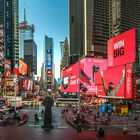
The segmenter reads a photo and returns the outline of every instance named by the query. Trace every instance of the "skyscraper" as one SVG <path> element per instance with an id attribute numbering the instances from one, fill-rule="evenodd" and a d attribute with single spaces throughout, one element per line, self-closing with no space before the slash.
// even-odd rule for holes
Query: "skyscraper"
<path id="1" fill-rule="evenodd" d="M 63 70 L 63 68 L 67 67 L 68 66 L 68 56 L 69 56 L 69 44 L 68 44 L 68 40 L 67 37 L 65 38 L 64 42 L 60 42 L 60 48 L 61 48 L 61 64 L 60 64 L 60 73 L 61 73 L 62 70 Z M 60 74 L 61 75 L 61 74 Z"/>
<path id="2" fill-rule="evenodd" d="M 88 55 L 93 56 L 97 56 L 106 57 L 107 55 L 107 40 L 112 37 L 117 35 L 134 27 L 138 29 L 140 26 L 140 1 L 138 0 L 107 0 L 69 0 L 69 18 L 70 40 L 70 55 L 77 54 L 81 54 L 84 56 Z"/>
<path id="3" fill-rule="evenodd" d="M 103 0 L 97 0 L 99 1 L 93 0 L 69 0 L 69 20 L 70 40 L 70 55 L 77 54 L 79 54 L 84 56 L 91 55 L 89 56 L 97 55 L 106 56 L 107 40 L 108 38 L 109 40 L 109 1 Z"/>
<path id="4" fill-rule="evenodd" d="M 32 73 L 37 74 L 37 46 L 35 42 L 33 41 L 35 40 L 30 39 L 32 40 L 27 39 L 29 40 L 24 40 L 24 60 L 27 65 L 28 65 L 29 73 Z"/>
<path id="5" fill-rule="evenodd" d="M 5 33 L 5 55 L 6 59 L 10 60 L 12 63 L 11 62 L 12 66 L 13 69 L 14 64 L 14 62 L 18 60 L 19 58 L 19 34 L 18 21 L 19 17 L 18 13 L 19 15 L 18 9 L 19 1 L 17 0 L 0 0 L 0 24 L 3 25 Z"/>
<path id="6" fill-rule="evenodd" d="M 136 29 L 140 28 L 140 7 L 139 9 L 140 5 L 140 1 L 138 0 L 114 0 L 111 2 L 110 9 L 110 14 L 112 17 L 110 29 L 110 37 L 112 37 L 118 35 L 120 33 L 128 30 L 135 27 Z"/>
<path id="7" fill-rule="evenodd" d="M 5 51 L 4 44 L 4 34 L 3 25 L 0 25 L 0 95 L 2 92 L 2 90 L 4 86 L 3 82 L 4 84 L 4 68 L 5 57 L 5 53 L 4 49 Z"/>
<path id="8" fill-rule="evenodd" d="M 24 21 L 20 23 L 19 26 L 19 45 L 20 43 L 19 50 L 19 58 L 25 59 L 24 58 L 24 41 L 27 40 L 34 40 L 34 32 L 35 28 L 34 30 L 34 25 L 30 25 L 26 22 L 28 21 Z"/>
<path id="9" fill-rule="evenodd" d="M 53 38 L 49 38 L 48 36 L 45 36 L 44 45 L 44 55 L 43 53 L 44 58 L 42 59 L 44 59 L 45 71 L 45 77 L 46 87 L 47 91 L 51 91 L 53 90 L 54 82 L 54 49 Z"/>
<path id="10" fill-rule="evenodd" d="M 24 60 L 27 65 L 28 65 L 29 73 L 32 73 L 37 74 L 37 46 L 34 40 L 34 34 L 35 28 L 33 24 L 29 25 L 26 19 L 26 13 L 25 0 L 24 1 L 24 21 L 19 24 L 19 45 L 20 43 L 19 52 L 19 58 Z"/>
<path id="11" fill-rule="evenodd" d="M 45 35 L 44 44 L 44 48 L 43 52 L 44 50 L 43 58 L 45 69 L 44 68 L 45 72 L 45 79 L 46 87 L 45 87 L 48 92 L 51 92 L 53 90 L 54 82 L 54 49 L 53 38 L 51 38 Z"/>

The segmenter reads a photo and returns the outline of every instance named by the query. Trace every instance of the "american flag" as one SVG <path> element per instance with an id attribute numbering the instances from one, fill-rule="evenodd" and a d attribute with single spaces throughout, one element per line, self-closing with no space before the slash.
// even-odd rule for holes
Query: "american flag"
<path id="1" fill-rule="evenodd" d="M 86 75 L 82 69 L 80 71 L 80 80 L 81 80 L 89 85 L 91 85 L 91 81 L 90 83 L 91 78 Z"/>

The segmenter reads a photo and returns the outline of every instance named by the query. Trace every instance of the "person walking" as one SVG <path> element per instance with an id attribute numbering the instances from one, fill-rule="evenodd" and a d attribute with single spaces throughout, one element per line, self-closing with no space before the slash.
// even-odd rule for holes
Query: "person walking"
<path id="1" fill-rule="evenodd" d="M 77 132 L 81 132 L 82 130 L 82 122 L 80 116 L 80 114 L 78 112 L 76 119 L 77 131 Z"/>

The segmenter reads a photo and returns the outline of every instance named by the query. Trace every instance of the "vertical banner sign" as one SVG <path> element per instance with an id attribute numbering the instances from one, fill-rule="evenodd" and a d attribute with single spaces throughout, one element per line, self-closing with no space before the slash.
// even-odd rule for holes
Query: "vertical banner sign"
<path id="1" fill-rule="evenodd" d="M 137 100 L 137 82 L 136 84 L 137 77 L 135 75 L 133 78 L 133 99 L 135 103 Z"/>
<path id="2" fill-rule="evenodd" d="M 126 99 L 131 99 L 132 97 L 132 65 L 126 65 L 126 95 L 125 93 Z"/>

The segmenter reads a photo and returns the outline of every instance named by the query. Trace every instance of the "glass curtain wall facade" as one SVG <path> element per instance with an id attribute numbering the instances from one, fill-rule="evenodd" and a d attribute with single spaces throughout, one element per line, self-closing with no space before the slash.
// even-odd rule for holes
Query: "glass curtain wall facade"
<path id="1" fill-rule="evenodd" d="M 19 29 L 18 25 L 19 21 L 18 23 L 19 17 L 19 8 L 18 10 L 19 5 L 19 1 L 17 0 L 0 0 L 0 24 L 4 26 L 5 36 L 5 55 L 6 59 L 10 60 L 12 63 L 12 69 L 14 65 L 14 62 L 18 60 L 19 58 Z"/>

